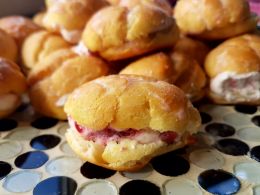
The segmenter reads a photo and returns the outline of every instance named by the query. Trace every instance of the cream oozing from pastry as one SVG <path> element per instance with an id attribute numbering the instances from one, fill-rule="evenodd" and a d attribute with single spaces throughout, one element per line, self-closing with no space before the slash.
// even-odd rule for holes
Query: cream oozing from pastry
<path id="1" fill-rule="evenodd" d="M 211 91 L 227 100 L 228 101 L 252 101 L 259 100 L 260 98 L 260 72 L 252 72 L 243 74 L 239 74 L 232 72 L 224 72 L 220 74 L 219 74 L 214 78 L 212 79 L 210 83 L 210 87 Z"/>
<path id="2" fill-rule="evenodd" d="M 81 55 L 88 55 L 89 53 L 88 49 L 87 48 L 81 40 L 79 43 L 79 44 L 72 48 L 72 49 L 76 54 Z"/>
<path id="3" fill-rule="evenodd" d="M 61 27 L 60 32 L 63 38 L 67 41 L 72 43 L 76 43 L 79 42 L 79 41 L 81 37 L 82 31 L 80 30 L 72 30 L 70 31 L 66 29 L 62 28 Z"/>
<path id="4" fill-rule="evenodd" d="M 7 93 L 9 94 L 0 95 L 0 111 L 5 111 L 13 109 L 17 104 L 18 100 L 19 102 L 19 97 L 16 95 L 11 93 Z"/>

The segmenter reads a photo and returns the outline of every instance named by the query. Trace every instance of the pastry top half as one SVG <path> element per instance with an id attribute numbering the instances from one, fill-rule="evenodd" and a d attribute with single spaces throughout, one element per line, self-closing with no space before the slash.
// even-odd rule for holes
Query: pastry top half
<path id="1" fill-rule="evenodd" d="M 168 15 L 161 9 L 156 6 L 150 6 L 146 4 L 138 4 L 129 10 L 127 7 L 115 6 L 109 6 L 97 12 L 90 20 L 86 26 L 82 37 L 82 41 L 91 52 L 96 52 L 106 59 L 109 60 L 116 60 L 129 58 L 149 52 L 158 49 L 172 46 L 176 41 L 179 35 L 178 30 L 173 18 Z"/>
<path id="2" fill-rule="evenodd" d="M 182 0 L 178 1 L 174 11 L 174 15 L 177 23 L 183 33 L 188 34 L 195 35 L 207 39 L 223 39 L 236 36 L 242 34 L 252 31 L 256 28 L 258 18 L 250 13 L 249 5 L 247 0 L 196 0 L 198 1 L 190 0 Z"/>
<path id="3" fill-rule="evenodd" d="M 25 66 L 30 69 L 36 66 L 36 64 L 47 56 L 56 51 L 60 49 L 68 48 L 72 45 L 67 42 L 58 34 L 44 30 L 43 30 L 36 32 L 27 37 L 24 42 L 21 53 L 22 53 L 22 61 Z"/>
<path id="4" fill-rule="evenodd" d="M 252 72 L 260 72 L 260 36 L 247 34 L 245 35 L 239 36 L 228 40 L 224 42 L 210 52 L 207 57 L 205 61 L 205 69 L 209 77 L 213 78 L 214 77 L 223 72 L 233 72 L 237 74 L 240 74 Z"/>
<path id="5" fill-rule="evenodd" d="M 247 34 L 226 41 L 211 51 L 208 55 L 205 61 L 205 68 L 206 72 L 210 78 L 210 88 L 209 95 L 215 102 L 220 103 L 237 104 L 235 103 L 247 104 L 251 104 L 260 105 L 260 37 L 257 35 L 253 35 Z"/>
<path id="6" fill-rule="evenodd" d="M 84 83 L 94 79 L 101 76 L 107 75 L 109 70 L 108 65 L 101 59 L 91 55 L 92 54 L 79 55 L 75 53 L 71 48 L 59 50 L 47 56 L 42 60 L 33 68 L 29 74 L 28 78 L 28 82 L 30 86 L 29 94 L 30 96 L 31 102 L 34 107 L 38 112 L 48 116 L 60 119 L 66 119 L 66 115 L 63 110 L 63 107 L 69 94 L 76 88 Z"/>
<path id="7" fill-rule="evenodd" d="M 66 0 L 64 1 L 46 1 L 47 11 L 43 19 L 43 23 L 46 28 L 52 31 L 60 32 L 64 38 L 68 41 L 72 43 L 76 43 L 80 40 L 81 32 L 83 30 L 85 25 L 91 16 L 98 10 L 103 7 L 107 5 L 107 2 L 104 0 Z"/>
<path id="8" fill-rule="evenodd" d="M 75 90 L 69 98 L 65 105 L 65 111 L 67 115 L 77 122 L 77 123 L 94 131 L 100 131 L 108 127 L 112 128 L 118 131 L 123 131 L 126 129 L 134 129 L 138 130 L 145 129 L 151 129 L 159 132 L 174 131 L 181 135 L 187 132 L 191 133 L 195 132 L 200 124 L 200 118 L 197 110 L 193 108 L 190 102 L 179 88 L 162 81 L 158 81 L 151 78 L 131 75 L 110 75 L 112 76 L 102 77 L 87 83 Z"/>
<path id="9" fill-rule="evenodd" d="M 32 33 L 41 29 L 41 27 L 39 26 L 31 20 L 30 19 L 23 16 L 8 16 L 0 19 L 0 28 L 5 31 L 14 38 L 18 46 L 21 47 L 23 42 L 26 37 Z"/>
<path id="10" fill-rule="evenodd" d="M 0 57 L 6 58 L 12 60 L 12 61 L 16 61 L 17 59 L 18 50 L 17 45 L 14 39 L 8 34 L 2 30 L 0 28 Z"/>

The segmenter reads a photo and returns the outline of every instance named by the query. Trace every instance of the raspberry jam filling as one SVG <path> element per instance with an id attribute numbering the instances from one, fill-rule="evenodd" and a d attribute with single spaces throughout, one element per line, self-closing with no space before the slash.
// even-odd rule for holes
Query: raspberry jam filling
<path id="1" fill-rule="evenodd" d="M 178 138 L 179 137 L 177 133 L 172 131 L 169 131 L 161 133 L 156 131 L 148 130 L 144 130 L 146 129 L 140 130 L 132 129 L 132 128 L 122 131 L 118 131 L 114 129 L 108 127 L 103 130 L 99 131 L 94 131 L 88 128 L 82 126 L 69 117 L 69 121 L 71 125 L 72 126 L 83 136 L 85 140 L 92 141 L 106 145 L 108 141 L 114 141 L 118 142 L 121 140 L 126 138 L 135 140 L 142 144 L 147 144 L 155 142 L 159 140 L 160 140 L 168 144 L 173 144 Z"/>

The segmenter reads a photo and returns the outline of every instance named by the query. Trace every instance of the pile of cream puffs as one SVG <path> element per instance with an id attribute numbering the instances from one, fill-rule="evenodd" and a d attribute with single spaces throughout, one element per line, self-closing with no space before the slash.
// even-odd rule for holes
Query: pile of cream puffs
<path id="1" fill-rule="evenodd" d="M 199 113 L 190 103 L 207 98 L 215 103 L 222 104 L 241 104 L 260 105 L 260 34 L 257 28 L 258 17 L 251 12 L 247 0 L 178 0 L 174 7 L 166 0 L 46 0 L 46 9 L 31 18 L 20 16 L 9 16 L 0 18 L 0 118 L 10 115 L 21 103 L 21 96 L 26 92 L 35 111 L 43 115 L 63 120 L 68 118 L 71 127 L 66 135 L 70 144 L 81 157 L 96 164 L 115 170 L 133 170 L 144 166 L 152 157 L 183 146 L 190 141 L 190 135 L 198 130 L 200 123 Z"/>

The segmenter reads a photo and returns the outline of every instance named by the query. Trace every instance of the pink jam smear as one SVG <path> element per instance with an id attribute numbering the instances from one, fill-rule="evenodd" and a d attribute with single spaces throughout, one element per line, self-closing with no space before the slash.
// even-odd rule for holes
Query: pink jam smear
<path id="1" fill-rule="evenodd" d="M 108 127 L 103 130 L 99 131 L 94 131 L 88 128 L 83 127 L 73 120 L 73 119 L 69 118 L 70 124 L 72 124 L 77 131 L 88 141 L 92 141 L 106 145 L 108 141 L 112 141 L 121 142 L 119 141 L 126 138 L 131 139 L 133 139 L 137 141 L 142 144 L 146 144 L 155 142 L 159 140 L 160 140 L 167 143 L 167 144 L 171 144 L 175 142 L 178 135 L 176 132 L 170 131 L 164 132 L 162 133 L 150 130 L 140 130 L 132 129 L 132 128 L 122 131 L 117 131 L 114 129 Z"/>

